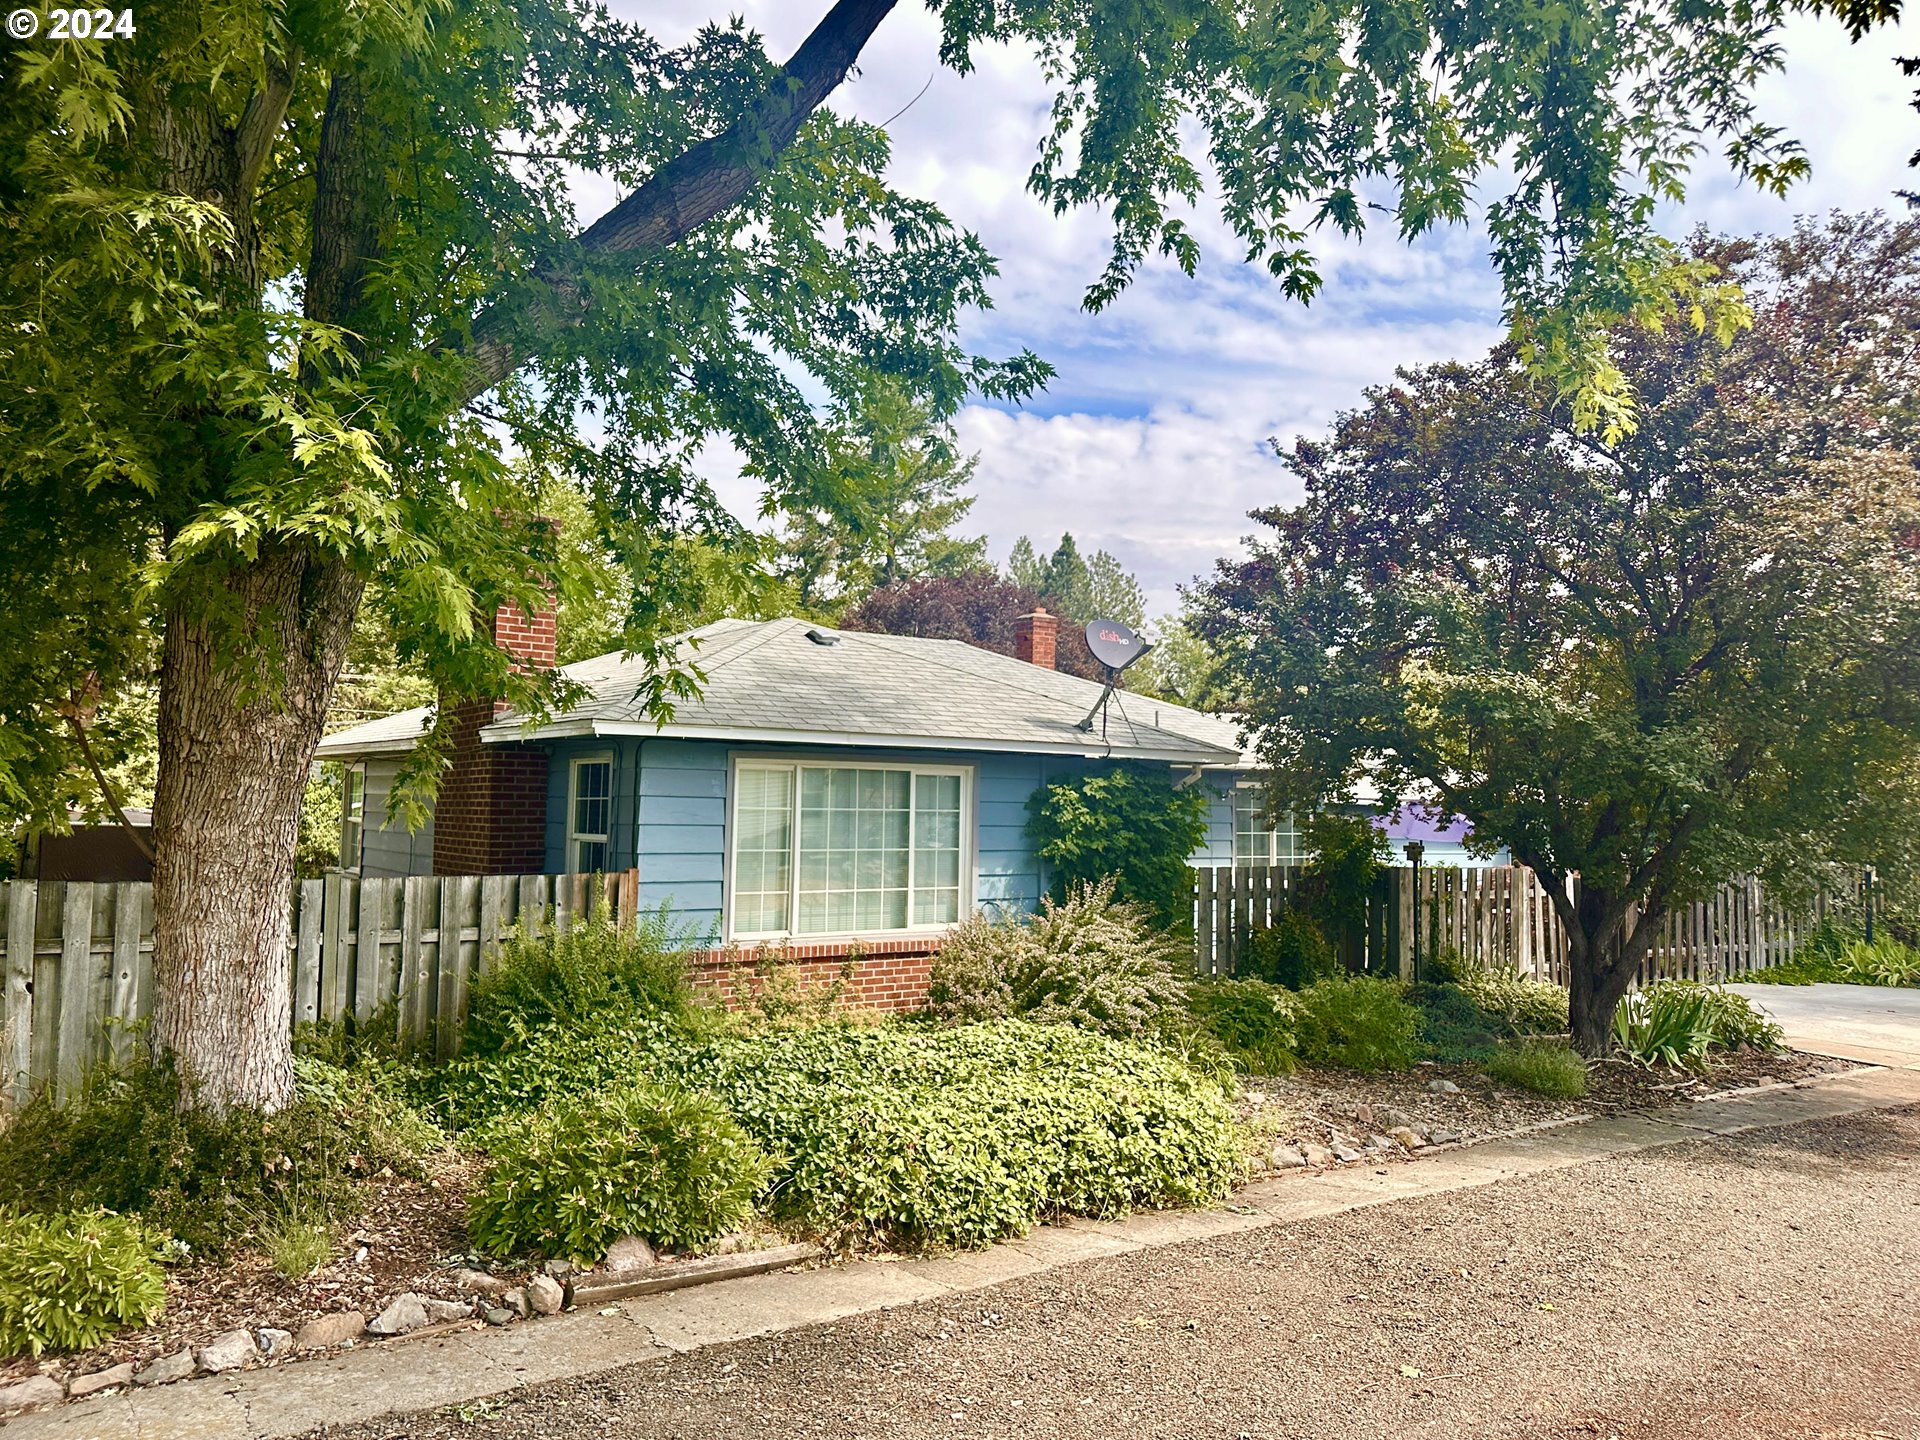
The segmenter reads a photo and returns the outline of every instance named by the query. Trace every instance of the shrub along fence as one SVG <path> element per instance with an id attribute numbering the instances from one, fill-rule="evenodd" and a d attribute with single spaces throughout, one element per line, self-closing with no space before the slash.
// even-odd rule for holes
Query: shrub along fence
<path id="1" fill-rule="evenodd" d="M 1528 977 L 1565 984 L 1568 977 L 1568 936 L 1544 886 L 1526 866 L 1474 868 L 1424 867 L 1417 873 L 1405 867 L 1382 870 L 1367 903 L 1365 918 L 1328 936 L 1347 968 L 1411 976 L 1417 915 L 1422 958 L 1449 948 L 1487 968 L 1511 968 Z M 1784 961 L 1833 904 L 1860 905 L 1859 887 L 1797 905 L 1769 895 L 1751 878 L 1728 882 L 1708 898 L 1671 913 L 1640 973 L 1642 983 L 1659 978 L 1714 980 L 1731 978 Z M 1203 974 L 1229 974 L 1249 933 L 1275 922 L 1286 909 L 1306 903 L 1311 884 L 1300 866 L 1253 867 L 1194 871 L 1195 970 Z"/>
<path id="2" fill-rule="evenodd" d="M 624 923 L 637 922 L 638 872 L 605 875 L 367 878 L 338 875 L 296 882 L 292 898 L 292 1003 L 295 1022 L 356 1018 L 364 1023 L 391 1005 L 398 1038 L 450 1052 L 465 1014 L 469 982 L 491 962 L 503 937 L 515 929 L 567 928 L 579 917 L 612 912 Z M 17 1103 L 50 1083 L 61 1098 L 73 1092 L 90 1066 L 129 1054 L 135 1025 L 149 1016 L 153 1006 L 151 885 L 143 882 L 0 882 L 0 1104 Z"/>

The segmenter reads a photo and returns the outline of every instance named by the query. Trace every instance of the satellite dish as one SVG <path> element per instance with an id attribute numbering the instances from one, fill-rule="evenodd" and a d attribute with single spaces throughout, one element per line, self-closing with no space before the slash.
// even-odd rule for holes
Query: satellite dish
<path id="1" fill-rule="evenodd" d="M 1122 671 L 1137 660 L 1149 647 L 1130 627 L 1116 620 L 1097 618 L 1086 625 L 1085 632 L 1086 643 L 1094 658 L 1111 671 Z"/>

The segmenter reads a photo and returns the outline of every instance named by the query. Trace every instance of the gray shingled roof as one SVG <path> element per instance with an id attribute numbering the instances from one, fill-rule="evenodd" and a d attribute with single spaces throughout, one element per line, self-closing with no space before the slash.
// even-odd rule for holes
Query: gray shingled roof
<path id="1" fill-rule="evenodd" d="M 1120 691 L 1107 709 L 1104 739 L 1098 719 L 1091 735 L 1076 728 L 1100 696 L 1100 685 L 959 642 L 827 629 L 800 619 L 767 621 L 721 620 L 683 636 L 684 652 L 706 676 L 698 699 L 676 701 L 673 719 L 657 726 L 637 698 L 644 662 L 612 653 L 565 668 L 592 692 L 584 702 L 536 727 L 510 712 L 481 732 L 491 742 L 583 735 L 639 734 L 721 739 L 1111 755 L 1213 765 L 1241 762 L 1236 722 Z M 429 720 L 423 708 L 378 720 L 326 737 L 319 753 L 334 756 L 407 749 Z M 826 646 L 808 638 L 815 630 L 838 641 Z"/>

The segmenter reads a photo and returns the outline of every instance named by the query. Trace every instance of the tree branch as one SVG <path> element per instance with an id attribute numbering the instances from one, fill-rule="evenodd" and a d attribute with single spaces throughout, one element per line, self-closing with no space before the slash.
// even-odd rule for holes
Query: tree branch
<path id="1" fill-rule="evenodd" d="M 577 246 L 588 255 L 635 254 L 669 247 L 744 198 L 794 140 L 808 117 L 844 79 L 877 27 L 898 0 L 838 0 L 746 114 L 718 135 L 699 142 L 658 169 L 647 181 L 577 237 Z M 464 405 L 505 379 L 534 352 L 524 332 L 539 317 L 567 325 L 577 320 L 579 299 L 567 276 L 544 275 L 548 292 L 529 304 L 497 304 L 478 317 L 465 350 L 469 361 L 459 400 Z"/>
<path id="2" fill-rule="evenodd" d="M 274 142 L 283 126 L 293 92 L 300 56 L 296 47 L 283 57 L 269 54 L 267 58 L 267 84 L 250 98 L 235 133 L 235 142 L 239 184 L 237 198 L 250 197 L 271 155 Z"/>
<path id="3" fill-rule="evenodd" d="M 150 843 L 130 821 L 105 776 L 92 749 L 85 726 L 76 715 L 70 713 L 66 715 L 81 752 L 92 774 L 102 798 L 120 825 L 150 865 L 155 861 L 155 853 Z"/>

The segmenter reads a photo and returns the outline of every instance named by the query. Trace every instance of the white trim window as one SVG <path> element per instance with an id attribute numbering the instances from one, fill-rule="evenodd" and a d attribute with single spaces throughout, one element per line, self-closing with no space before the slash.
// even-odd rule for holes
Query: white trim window
<path id="1" fill-rule="evenodd" d="M 588 874 L 605 872 L 609 867 L 613 803 L 613 758 L 607 755 L 575 757 L 571 762 L 568 807 L 567 861 L 570 872 Z"/>
<path id="2" fill-rule="evenodd" d="M 1303 863 L 1308 857 L 1293 816 L 1289 814 L 1276 820 L 1265 812 L 1264 797 L 1258 787 L 1242 785 L 1233 791 L 1233 858 L 1236 865 L 1293 865 Z"/>
<path id="3" fill-rule="evenodd" d="M 362 867 L 367 770 L 364 762 L 346 764 L 343 768 L 340 842 L 338 865 L 340 869 L 357 872 Z"/>
<path id="4" fill-rule="evenodd" d="M 730 936 L 737 939 L 798 935 L 846 935 L 943 929 L 959 921 L 965 909 L 971 844 L 970 807 L 971 772 L 963 767 L 851 763 L 761 762 L 741 761 L 735 766 L 729 853 Z"/>

